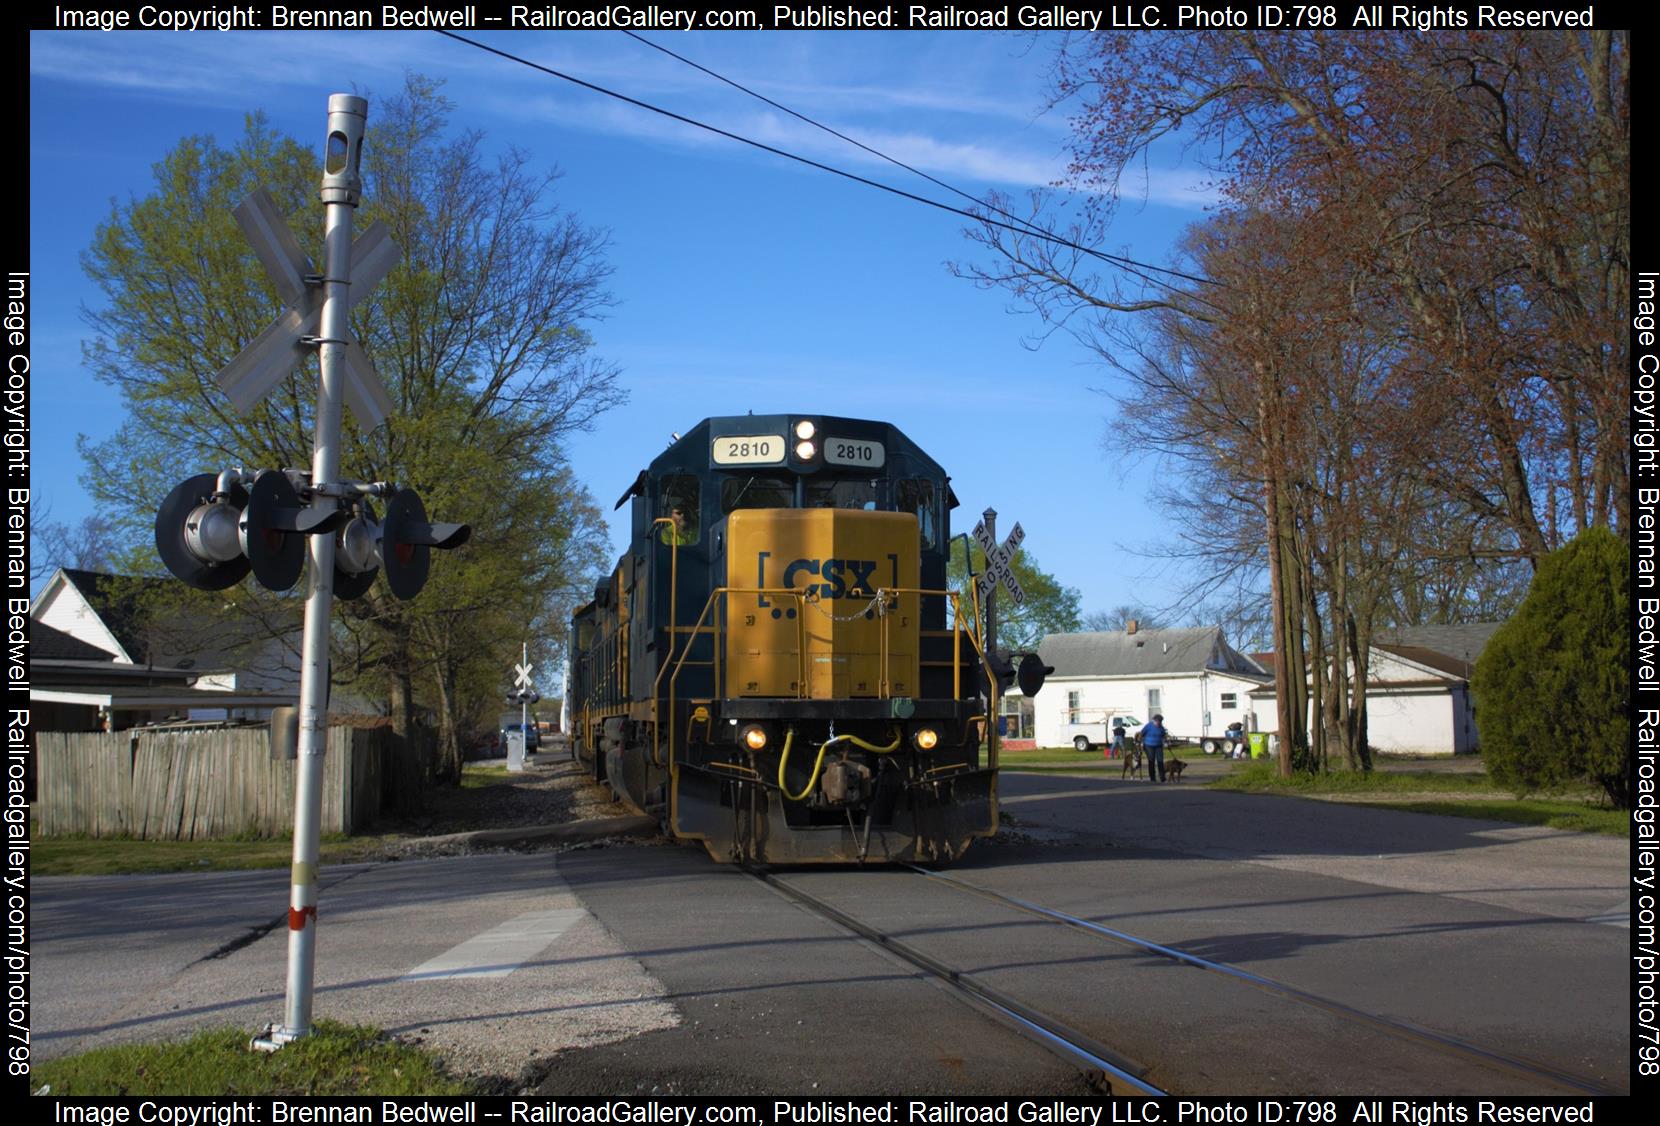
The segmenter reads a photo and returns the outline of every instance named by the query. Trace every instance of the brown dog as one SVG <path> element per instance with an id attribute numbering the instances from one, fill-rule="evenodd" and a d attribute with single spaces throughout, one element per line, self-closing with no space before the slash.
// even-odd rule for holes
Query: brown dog
<path id="1" fill-rule="evenodd" d="M 1134 776 L 1139 777 L 1143 772 L 1143 755 L 1140 749 L 1132 746 L 1127 749 L 1124 759 L 1124 763 L 1121 772 L 1121 778 Z"/>
<path id="2" fill-rule="evenodd" d="M 1179 758 L 1171 758 L 1166 764 L 1165 770 L 1168 777 L 1174 781 L 1179 782 L 1186 767 L 1184 762 Z"/>

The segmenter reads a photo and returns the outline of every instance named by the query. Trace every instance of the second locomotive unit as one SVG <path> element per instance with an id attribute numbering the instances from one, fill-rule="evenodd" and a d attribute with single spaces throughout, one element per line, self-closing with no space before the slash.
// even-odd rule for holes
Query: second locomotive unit
<path id="1" fill-rule="evenodd" d="M 716 860 L 772 863 L 951 859 L 998 827 L 995 746 L 983 756 L 980 741 L 1008 670 L 993 654 L 989 678 L 973 604 L 946 589 L 950 510 L 957 505 L 942 467 L 889 423 L 817 415 L 750 415 L 705 419 L 656 458 L 617 503 L 632 503 L 631 546 L 572 622 L 569 698 L 573 747 L 579 759 L 625 801 L 660 818 L 672 837 L 700 841 Z"/>

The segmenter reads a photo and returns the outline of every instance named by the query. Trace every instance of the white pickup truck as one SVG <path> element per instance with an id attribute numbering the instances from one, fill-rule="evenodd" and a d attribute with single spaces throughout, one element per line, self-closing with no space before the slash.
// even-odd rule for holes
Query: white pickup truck
<path id="1" fill-rule="evenodd" d="M 1136 733 L 1143 725 L 1143 720 L 1127 713 L 1119 713 L 1102 720 L 1065 725 L 1062 729 L 1063 739 L 1070 741 L 1076 751 L 1083 753 L 1103 748 L 1111 744 L 1113 728 L 1120 726 L 1124 728 L 1126 742 L 1133 742 Z"/>

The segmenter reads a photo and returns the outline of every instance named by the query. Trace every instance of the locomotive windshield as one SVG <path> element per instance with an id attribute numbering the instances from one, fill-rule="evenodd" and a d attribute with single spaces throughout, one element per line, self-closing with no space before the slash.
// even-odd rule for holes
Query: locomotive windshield
<path id="1" fill-rule="evenodd" d="M 805 482 L 805 508 L 832 508 L 848 510 L 876 510 L 879 506 L 879 481 L 862 478 L 834 479 L 818 478 Z"/>
<path id="2" fill-rule="evenodd" d="M 771 508 L 787 508 L 793 506 L 794 490 L 793 479 L 768 475 L 727 476 L 721 483 L 721 507 L 723 514 L 738 509 Z"/>

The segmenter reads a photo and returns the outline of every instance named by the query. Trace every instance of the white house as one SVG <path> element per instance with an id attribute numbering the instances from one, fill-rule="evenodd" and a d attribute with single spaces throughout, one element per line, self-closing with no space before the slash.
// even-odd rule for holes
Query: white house
<path id="1" fill-rule="evenodd" d="M 1064 746 L 1073 743 L 1067 728 L 1127 714 L 1142 722 L 1159 713 L 1173 736 L 1191 740 L 1221 736 L 1234 721 L 1254 730 L 1250 693 L 1271 679 L 1260 666 L 1228 645 L 1219 626 L 1140 630 L 1134 622 L 1124 631 L 1046 635 L 1039 646 L 1040 658 L 1054 669 L 1038 696 L 1026 702 L 1015 691 L 1004 705 L 1005 731 L 1018 740 L 1022 735 L 1038 746 Z M 1027 715 L 1024 724 L 1012 718 L 1018 711 Z"/>
<path id="2" fill-rule="evenodd" d="M 220 634 L 211 645 L 203 644 L 203 629 L 143 627 L 140 603 L 147 587 L 167 580 L 120 577 L 83 570 L 59 568 L 30 606 L 31 699 L 36 727 L 64 730 L 95 730 L 106 723 L 117 729 L 170 716 L 202 720 L 264 717 L 272 707 L 295 702 L 299 678 L 297 654 L 279 639 L 264 638 L 237 647 Z"/>
<path id="3" fill-rule="evenodd" d="M 1368 741 L 1376 752 L 1401 754 L 1470 754 L 1479 748 L 1479 735 L 1469 684 L 1470 676 L 1485 646 L 1501 623 L 1399 628 L 1381 633 L 1371 647 L 1366 695 Z M 1278 729 L 1274 687 L 1271 683 L 1254 692 L 1254 707 L 1265 731 Z"/>

